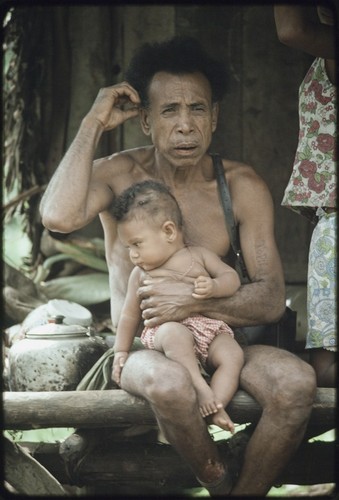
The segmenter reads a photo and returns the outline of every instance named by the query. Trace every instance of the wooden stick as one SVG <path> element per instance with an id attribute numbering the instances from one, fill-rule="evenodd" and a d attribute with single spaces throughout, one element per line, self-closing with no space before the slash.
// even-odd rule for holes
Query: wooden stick
<path id="1" fill-rule="evenodd" d="M 37 185 L 32 187 L 25 191 L 21 193 L 5 204 L 2 208 L 5 213 L 9 208 L 13 206 L 18 205 L 20 202 L 37 194 L 46 189 L 47 184 L 41 186 Z"/>

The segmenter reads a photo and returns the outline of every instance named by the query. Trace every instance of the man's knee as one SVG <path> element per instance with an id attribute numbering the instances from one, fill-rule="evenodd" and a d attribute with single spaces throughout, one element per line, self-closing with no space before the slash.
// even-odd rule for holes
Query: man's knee
<path id="1" fill-rule="evenodd" d="M 156 369 L 152 369 L 148 370 L 147 383 L 145 386 L 145 397 L 154 406 L 168 406 L 173 407 L 191 402 L 193 402 L 196 398 L 195 392 L 193 388 L 191 378 L 188 371 L 184 367 L 177 363 L 172 361 L 166 360 L 163 367 Z M 169 363 L 172 365 L 169 367 Z"/>
<path id="2" fill-rule="evenodd" d="M 284 408 L 288 411 L 295 409 L 300 410 L 304 409 L 307 412 L 311 410 L 316 393 L 316 377 L 313 368 L 307 363 L 298 359 L 294 363 L 290 363 L 290 367 L 287 366 L 286 373 L 277 379 L 277 387 L 276 402 L 280 408 Z"/>
<path id="3" fill-rule="evenodd" d="M 260 403 L 265 408 L 270 408 L 272 411 L 287 412 L 294 409 L 299 410 L 304 409 L 306 413 L 311 409 L 316 392 L 316 379 L 314 370 L 310 365 L 289 352 L 268 346 L 250 346 L 250 348 L 245 348 L 245 358 L 246 362 L 242 374 L 241 379 L 243 388 L 251 393 Z"/>

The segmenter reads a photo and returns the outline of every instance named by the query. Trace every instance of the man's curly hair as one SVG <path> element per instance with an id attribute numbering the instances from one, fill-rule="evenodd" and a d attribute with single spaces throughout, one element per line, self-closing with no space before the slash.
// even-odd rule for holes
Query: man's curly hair
<path id="1" fill-rule="evenodd" d="M 202 48 L 200 44 L 195 38 L 188 37 L 177 36 L 166 41 L 144 44 L 134 55 L 131 60 L 125 76 L 126 80 L 137 90 L 141 100 L 141 105 L 146 108 L 149 104 L 149 99 L 148 94 L 149 86 L 154 75 L 158 72 L 162 71 L 177 75 L 198 72 L 204 74 L 210 84 L 212 93 L 212 102 L 217 102 L 221 101 L 225 93 L 227 84 L 227 74 L 226 67 L 221 63 L 208 55 Z"/>

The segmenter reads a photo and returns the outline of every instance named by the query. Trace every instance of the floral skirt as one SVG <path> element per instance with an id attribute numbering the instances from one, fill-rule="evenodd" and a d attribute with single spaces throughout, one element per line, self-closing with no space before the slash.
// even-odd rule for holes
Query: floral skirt
<path id="1" fill-rule="evenodd" d="M 337 213 L 332 213 L 328 214 L 319 207 L 317 213 L 319 220 L 313 232 L 310 245 L 308 269 L 307 307 L 308 325 L 308 331 L 306 341 L 306 348 L 322 348 L 336 352 L 337 341 L 336 334 L 337 329 L 336 292 L 336 266 L 337 262 L 336 231 Z"/>

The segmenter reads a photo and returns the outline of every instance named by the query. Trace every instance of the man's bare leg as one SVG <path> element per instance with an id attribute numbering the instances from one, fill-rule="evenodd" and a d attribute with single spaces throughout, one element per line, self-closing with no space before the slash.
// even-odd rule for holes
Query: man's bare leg
<path id="1" fill-rule="evenodd" d="M 315 373 L 312 367 L 289 352 L 268 346 L 253 345 L 244 348 L 245 364 L 240 377 L 240 387 L 254 397 L 263 408 L 262 416 L 246 448 L 243 467 L 237 482 L 231 493 L 233 495 L 251 495 L 262 496 L 266 495 L 298 447 L 303 437 L 312 407 L 316 391 Z"/>
<path id="2" fill-rule="evenodd" d="M 197 397 L 188 371 L 180 364 L 166 358 L 162 353 L 145 349 L 130 354 L 122 371 L 121 387 L 130 393 L 143 398 L 147 400 L 152 408 L 162 432 L 168 441 L 189 465 L 200 482 L 210 485 L 209 491 L 213 493 L 213 484 L 218 488 L 218 494 L 228 494 L 231 488 L 230 478 L 226 471 L 215 444 L 208 432 L 207 426 L 199 411 Z"/>

